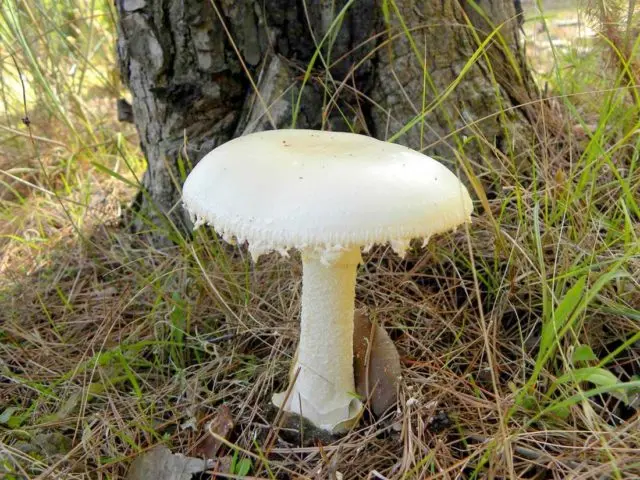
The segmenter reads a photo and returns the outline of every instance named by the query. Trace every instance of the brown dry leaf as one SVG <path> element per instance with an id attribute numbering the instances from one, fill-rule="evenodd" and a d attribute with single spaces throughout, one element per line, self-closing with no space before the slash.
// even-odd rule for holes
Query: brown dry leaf
<path id="1" fill-rule="evenodd" d="M 215 459 L 221 446 L 221 442 L 210 433 L 213 432 L 221 437 L 226 439 L 234 426 L 233 418 L 230 410 L 228 406 L 222 404 L 218 409 L 213 419 L 208 423 L 202 436 L 198 441 L 195 452 L 198 456 L 207 459 Z"/>
<path id="2" fill-rule="evenodd" d="M 376 324 L 372 329 L 372 324 L 366 315 L 361 311 L 356 311 L 354 317 L 354 372 L 357 394 L 370 399 L 370 405 L 374 415 L 381 415 L 396 402 L 398 386 L 401 378 L 401 367 L 399 355 L 393 342 L 384 329 Z"/>
<path id="3" fill-rule="evenodd" d="M 193 474 L 205 471 L 207 468 L 207 464 L 204 460 L 191 457 L 186 457 L 181 454 L 174 454 L 166 447 L 162 445 L 158 445 L 145 453 L 137 457 L 132 464 L 127 475 L 126 480 L 191 480 Z"/>

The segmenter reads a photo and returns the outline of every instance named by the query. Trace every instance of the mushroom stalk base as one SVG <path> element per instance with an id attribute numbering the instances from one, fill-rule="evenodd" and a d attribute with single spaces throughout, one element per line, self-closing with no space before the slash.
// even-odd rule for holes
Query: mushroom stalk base
<path id="1" fill-rule="evenodd" d="M 286 392 L 276 393 L 271 400 L 277 406 L 306 418 L 320 428 L 337 433 L 349 428 L 362 409 L 362 405 L 355 395 L 353 360 L 354 301 L 357 266 L 361 261 L 360 248 L 333 252 L 303 252 L 303 275 L 301 325 L 300 340 L 296 361 L 291 372 L 292 380 L 298 370 L 300 370 L 285 405 Z"/>

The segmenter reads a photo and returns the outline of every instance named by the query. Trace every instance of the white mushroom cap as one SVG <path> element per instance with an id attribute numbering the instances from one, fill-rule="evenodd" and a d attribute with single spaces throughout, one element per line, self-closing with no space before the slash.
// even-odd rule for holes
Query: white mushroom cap
<path id="1" fill-rule="evenodd" d="M 307 130 L 273 130 L 255 133 L 234 139 L 213 150 L 196 165 L 184 184 L 183 201 L 197 227 L 204 223 L 211 224 L 226 239 L 234 237 L 240 242 L 248 241 L 253 257 L 274 250 L 284 253 L 291 248 L 304 249 L 309 248 L 323 252 L 389 242 L 398 253 L 403 254 L 411 239 L 425 237 L 452 229 L 470 219 L 472 204 L 468 191 L 453 173 L 440 163 L 427 156 L 402 146 L 355 134 Z"/>

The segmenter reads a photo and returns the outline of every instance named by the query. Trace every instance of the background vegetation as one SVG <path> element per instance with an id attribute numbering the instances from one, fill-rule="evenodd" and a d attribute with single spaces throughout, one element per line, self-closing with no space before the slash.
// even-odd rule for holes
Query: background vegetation
<path id="1" fill-rule="evenodd" d="M 553 9 L 528 1 L 526 22 L 527 50 L 545 101 L 534 104 L 542 120 L 529 148 L 479 163 L 458 154 L 459 174 L 472 189 L 477 213 L 470 228 L 435 238 L 423 249 L 418 244 L 403 261 L 382 245 L 368 254 L 359 274 L 356 301 L 391 333 L 402 355 L 405 381 L 398 409 L 379 419 L 366 417 L 354 431 L 329 446 L 299 445 L 269 436 L 271 419 L 266 408 L 270 393 L 282 387 L 296 345 L 300 260 L 269 256 L 253 266 L 244 249 L 220 245 L 212 231 L 200 230 L 191 243 L 169 225 L 164 232 L 176 245 L 159 249 L 126 228 L 132 214 L 121 215 L 137 190 L 144 163 L 132 125 L 116 123 L 115 100 L 124 93 L 114 69 L 114 13 L 110 2 L 101 0 L 6 0 L 0 3 L 0 101 L 4 107 L 0 126 L 0 476 L 7 478 L 123 478 L 132 459 L 160 442 L 177 452 L 198 457 L 208 422 L 230 414 L 229 442 L 219 450 L 227 477 L 250 472 L 254 477 L 347 478 L 640 478 L 640 171 L 639 167 L 640 117 L 638 26 L 634 2 L 590 1 Z"/>

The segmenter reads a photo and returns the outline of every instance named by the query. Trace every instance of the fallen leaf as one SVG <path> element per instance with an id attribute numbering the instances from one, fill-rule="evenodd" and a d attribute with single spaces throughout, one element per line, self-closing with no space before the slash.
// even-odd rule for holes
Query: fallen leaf
<path id="1" fill-rule="evenodd" d="M 15 449 L 27 454 L 31 455 L 35 454 L 41 456 L 52 458 L 67 454 L 72 448 L 72 440 L 59 432 L 45 433 L 36 434 L 27 441 L 23 441 L 17 442 L 14 446 Z"/>
<path id="2" fill-rule="evenodd" d="M 145 453 L 137 457 L 132 464 L 127 475 L 126 480 L 191 480 L 193 474 L 201 472 L 207 469 L 208 463 L 201 459 L 191 457 L 187 457 L 181 454 L 173 454 L 166 446 L 158 445 Z"/>
<path id="3" fill-rule="evenodd" d="M 220 440 L 210 433 L 212 432 L 221 437 L 226 439 L 233 428 L 234 424 L 230 409 L 226 405 L 222 405 L 218 409 L 214 418 L 206 424 L 205 431 L 202 436 L 198 441 L 194 452 L 200 457 L 207 459 L 215 459 L 222 444 Z"/>
<path id="4" fill-rule="evenodd" d="M 393 342 L 384 329 L 377 324 L 373 326 L 368 317 L 362 311 L 356 311 L 354 317 L 354 374 L 357 394 L 369 399 L 371 408 L 375 415 L 381 415 L 396 402 L 398 386 L 401 378 L 401 367 L 399 355 Z"/>
<path id="5" fill-rule="evenodd" d="M 4 424 L 8 424 L 8 423 L 12 417 L 15 412 L 18 411 L 17 407 L 7 407 L 0 415 L 0 423 Z"/>

